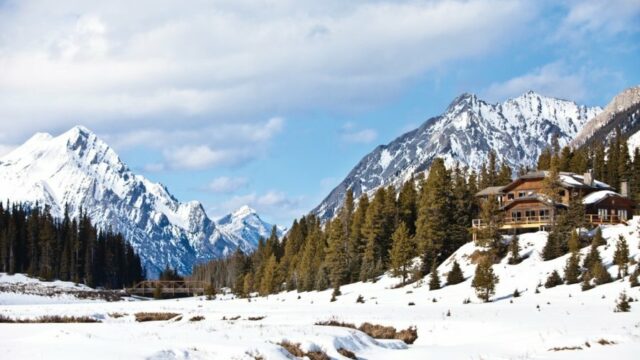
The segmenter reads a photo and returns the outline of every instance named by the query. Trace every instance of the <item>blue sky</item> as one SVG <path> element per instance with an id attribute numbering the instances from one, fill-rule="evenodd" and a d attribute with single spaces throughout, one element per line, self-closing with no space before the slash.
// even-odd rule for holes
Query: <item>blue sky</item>
<path id="1" fill-rule="evenodd" d="M 85 125 L 109 142 L 129 166 L 153 180 L 164 183 L 179 200 L 200 200 L 213 218 L 248 203 L 268 219 L 285 225 L 315 207 L 365 154 L 444 110 L 453 98 L 465 91 L 495 103 L 531 90 L 584 104 L 604 106 L 615 93 L 640 83 L 640 6 L 639 0 L 587 1 L 383 1 L 229 0 L 184 2 L 172 1 L 0 1 L 0 153 L 6 153 L 39 130 L 57 134 L 77 124 Z"/>

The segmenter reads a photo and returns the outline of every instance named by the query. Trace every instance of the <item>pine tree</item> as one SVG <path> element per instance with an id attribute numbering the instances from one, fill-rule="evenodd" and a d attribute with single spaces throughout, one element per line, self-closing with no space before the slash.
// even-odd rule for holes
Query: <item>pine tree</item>
<path id="1" fill-rule="evenodd" d="M 512 179 L 512 173 L 511 168 L 507 163 L 505 160 L 501 165 L 498 173 L 496 182 L 496 186 L 503 186 L 508 184 L 511 183 Z"/>
<path id="2" fill-rule="evenodd" d="M 386 246 L 382 245 L 388 241 L 385 237 L 388 231 L 385 216 L 386 189 L 380 188 L 375 195 L 367 210 L 365 221 L 362 231 L 366 239 L 366 243 L 362 260 L 360 279 L 363 281 L 369 280 L 380 274 L 376 271 L 377 267 L 377 263 L 381 262 L 383 257 L 382 251 Z"/>
<path id="3" fill-rule="evenodd" d="M 453 172 L 452 205 L 452 221 L 450 231 L 450 241 L 443 245 L 443 253 L 450 254 L 455 252 L 458 248 L 471 240 L 471 234 L 468 228 L 470 223 L 472 222 L 475 202 L 474 193 L 470 191 L 469 185 L 466 180 L 465 171 L 456 165 Z"/>
<path id="4" fill-rule="evenodd" d="M 347 256 L 347 251 L 348 239 L 343 227 L 343 223 L 340 216 L 329 223 L 327 226 L 329 232 L 327 252 L 325 261 L 326 265 L 330 272 L 329 277 L 333 288 L 337 295 L 339 292 L 340 287 L 343 283 L 347 274 L 348 269 Z"/>
<path id="5" fill-rule="evenodd" d="M 398 202 L 398 212 L 399 222 L 404 223 L 408 231 L 409 237 L 413 237 L 415 234 L 415 225 L 417 217 L 417 197 L 418 197 L 413 178 L 404 183 L 400 191 Z"/>
<path id="6" fill-rule="evenodd" d="M 502 238 L 499 231 L 502 224 L 502 215 L 499 209 L 498 202 L 494 196 L 489 196 L 488 199 L 484 200 L 481 205 L 480 216 L 482 227 L 477 230 L 476 239 L 476 244 L 479 246 L 489 247 L 493 249 L 498 249 L 501 245 Z"/>
<path id="7" fill-rule="evenodd" d="M 508 262 L 508 263 L 512 265 L 519 264 L 522 260 L 519 253 L 520 251 L 519 240 L 518 236 L 514 234 L 511 238 L 511 240 L 509 244 L 509 250 L 510 256 Z"/>
<path id="8" fill-rule="evenodd" d="M 547 288 L 551 288 L 563 284 L 563 281 L 559 273 L 555 270 L 554 270 L 547 279 L 544 285 L 546 289 Z"/>
<path id="9" fill-rule="evenodd" d="M 408 229 L 404 222 L 402 221 L 392 236 L 393 244 L 390 255 L 391 261 L 391 266 L 394 276 L 401 276 L 402 280 L 402 285 L 406 285 L 406 281 L 409 271 L 409 267 L 415 254 L 413 245 L 409 236 Z"/>
<path id="10" fill-rule="evenodd" d="M 565 280 L 567 284 L 573 284 L 578 283 L 581 273 L 580 265 L 579 240 L 578 236 L 576 231 L 572 231 L 571 236 L 569 242 L 569 248 L 571 252 L 571 256 L 567 260 L 567 262 L 564 270 L 564 274 Z"/>
<path id="11" fill-rule="evenodd" d="M 357 208 L 354 212 L 353 219 L 349 233 L 349 261 L 350 259 L 349 270 L 350 282 L 354 282 L 360 280 L 360 272 L 362 265 L 362 259 L 366 243 L 366 238 L 363 233 L 363 228 L 365 224 L 367 210 L 369 206 L 369 200 L 366 193 L 360 197 Z"/>
<path id="12" fill-rule="evenodd" d="M 586 256 L 583 262 L 583 268 L 591 271 L 594 265 L 602 262 L 602 259 L 598 250 L 599 239 L 596 233 L 592 241 L 589 253 Z"/>
<path id="13" fill-rule="evenodd" d="M 464 282 L 464 276 L 459 264 L 456 259 L 454 262 L 452 266 L 452 268 L 447 275 L 447 285 L 453 285 L 458 284 Z"/>
<path id="14" fill-rule="evenodd" d="M 538 170 L 547 170 L 550 168 L 551 158 L 552 157 L 551 150 L 549 147 L 544 148 L 538 158 L 537 167 Z"/>
<path id="15" fill-rule="evenodd" d="M 478 298 L 488 303 L 490 299 L 495 292 L 495 285 L 499 282 L 499 278 L 494 273 L 492 267 L 492 263 L 489 257 L 483 257 L 476 267 L 475 275 L 472 282 L 472 286 L 475 288 Z"/>
<path id="16" fill-rule="evenodd" d="M 626 276 L 628 274 L 629 252 L 629 248 L 625 238 L 621 234 L 619 236 L 614 254 L 613 263 L 618 266 L 619 276 L 622 277 Z"/>
<path id="17" fill-rule="evenodd" d="M 616 302 L 616 307 L 615 312 L 629 312 L 631 307 L 629 299 L 625 292 L 623 291 Z"/>
<path id="18" fill-rule="evenodd" d="M 418 215 L 416 230 L 416 237 L 417 244 L 423 256 L 423 272 L 426 273 L 433 263 L 440 258 L 444 258 L 450 255 L 450 253 L 442 253 L 443 245 L 448 243 L 451 238 L 451 193 L 450 189 L 451 179 L 449 172 L 446 168 L 443 159 L 435 158 L 432 163 L 427 180 L 422 184 L 419 202 Z"/>
<path id="19" fill-rule="evenodd" d="M 274 293 L 277 287 L 275 276 L 276 271 L 277 267 L 277 262 L 275 254 L 272 254 L 267 261 L 262 276 L 260 286 L 260 294 L 264 296 L 269 294 Z"/>
<path id="20" fill-rule="evenodd" d="M 601 261 L 600 262 L 596 262 L 592 267 L 591 271 L 596 284 L 600 285 L 612 282 L 614 280 L 613 279 Z"/>
<path id="21" fill-rule="evenodd" d="M 436 290 L 441 288 L 441 286 L 438 272 L 436 263 L 434 262 L 431 268 L 430 274 L 429 289 L 432 290 Z"/>

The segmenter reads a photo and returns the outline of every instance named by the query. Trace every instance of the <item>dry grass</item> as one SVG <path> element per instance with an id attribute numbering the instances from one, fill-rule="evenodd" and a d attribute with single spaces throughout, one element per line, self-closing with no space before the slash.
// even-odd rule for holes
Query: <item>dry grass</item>
<path id="1" fill-rule="evenodd" d="M 401 340 L 407 344 L 413 344 L 418 337 L 417 328 L 413 326 L 403 330 L 397 331 L 395 327 L 373 324 L 366 322 L 357 327 L 351 323 L 346 323 L 334 318 L 328 319 L 330 320 L 317 322 L 314 325 L 325 326 L 333 326 L 357 329 L 376 339 L 394 339 Z"/>
<path id="2" fill-rule="evenodd" d="M 181 315 L 177 313 L 161 312 L 140 312 L 135 314 L 135 318 L 137 322 L 161 321 L 166 321 L 174 318 Z"/>
<path id="3" fill-rule="evenodd" d="M 300 343 L 293 343 L 285 340 L 278 344 L 282 347 L 293 356 L 299 358 L 303 358 L 305 357 L 311 360 L 330 360 L 330 358 L 325 352 L 321 351 L 310 351 L 305 353 L 300 347 Z"/>
<path id="4" fill-rule="evenodd" d="M 112 313 L 108 313 L 109 317 L 116 319 L 121 318 L 128 315 L 129 314 L 127 314 L 116 312 Z"/>
<path id="5" fill-rule="evenodd" d="M 262 320 L 267 317 L 265 316 L 256 316 L 252 317 L 248 317 L 247 320 L 252 321 L 258 321 Z"/>
<path id="6" fill-rule="evenodd" d="M 552 351 L 556 352 L 561 351 L 571 351 L 582 350 L 582 347 L 578 346 L 566 346 L 564 347 L 557 347 L 551 348 L 547 351 Z"/>
<path id="7" fill-rule="evenodd" d="M 240 319 L 241 316 L 239 315 L 235 316 L 232 316 L 228 318 L 225 316 L 223 316 L 222 320 L 230 321 L 234 321 Z"/>
<path id="8" fill-rule="evenodd" d="M 197 315 L 199 316 L 194 316 L 189 319 L 190 322 L 196 322 L 201 321 L 205 319 L 205 317 L 203 316 Z"/>
<path id="9" fill-rule="evenodd" d="M 600 339 L 596 341 L 596 342 L 601 345 L 614 345 L 617 343 L 614 341 L 607 340 L 603 338 Z"/>
<path id="10" fill-rule="evenodd" d="M 342 348 L 341 348 L 337 350 L 339 354 L 340 353 L 343 356 L 350 359 L 357 359 L 356 354 L 346 349 Z"/>
<path id="11" fill-rule="evenodd" d="M 91 317 L 85 316 L 69 316 L 51 315 L 41 316 L 34 319 L 14 319 L 7 317 L 3 315 L 0 315 L 0 323 L 99 323 L 100 321 Z"/>

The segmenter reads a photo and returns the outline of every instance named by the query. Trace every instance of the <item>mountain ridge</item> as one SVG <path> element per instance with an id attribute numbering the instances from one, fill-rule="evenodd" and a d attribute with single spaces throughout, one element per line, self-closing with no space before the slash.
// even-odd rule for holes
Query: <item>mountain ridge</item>
<path id="1" fill-rule="evenodd" d="M 388 144 L 378 146 L 371 152 L 363 157 L 338 186 L 311 212 L 324 220 L 331 218 L 341 205 L 347 190 L 352 189 L 356 197 L 366 193 L 370 194 L 381 186 L 398 186 L 415 174 L 427 170 L 434 157 L 442 157 L 448 166 L 453 166 L 456 162 L 473 169 L 479 169 L 492 149 L 515 170 L 522 165 L 533 165 L 543 148 L 556 136 L 561 146 L 568 144 L 586 122 L 602 111 L 600 107 L 588 107 L 569 101 L 543 96 L 533 91 L 528 91 L 523 94 L 500 103 L 492 104 L 471 93 L 464 93 L 454 98 L 442 114 L 429 118 L 417 128 L 399 136 Z"/>
<path id="2" fill-rule="evenodd" d="M 199 201 L 179 202 L 163 184 L 153 182 L 133 172 L 121 159 L 118 154 L 96 135 L 84 126 L 76 126 L 56 137 L 46 133 L 37 133 L 22 145 L 0 159 L 0 199 L 31 204 L 39 203 L 50 207 L 53 216 L 61 218 L 67 206 L 72 217 L 77 217 L 82 208 L 98 227 L 121 232 L 139 253 L 150 276 L 154 276 L 166 266 L 171 266 L 186 274 L 190 272 L 192 266 L 196 263 L 227 255 L 239 248 L 244 251 L 251 251 L 256 248 L 259 237 L 271 230 L 271 225 L 261 220 L 255 211 L 229 214 L 230 222 L 236 224 L 252 224 L 251 230 L 238 225 L 232 228 L 223 224 L 219 226 L 207 214 Z"/>

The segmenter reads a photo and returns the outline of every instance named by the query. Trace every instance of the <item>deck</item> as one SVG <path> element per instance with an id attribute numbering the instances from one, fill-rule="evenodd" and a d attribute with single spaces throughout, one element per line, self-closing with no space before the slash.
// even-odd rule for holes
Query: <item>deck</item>
<path id="1" fill-rule="evenodd" d="M 500 229 L 504 230 L 515 229 L 534 229 L 552 225 L 552 216 L 530 216 L 528 217 L 519 217 L 517 218 L 511 217 L 503 219 Z M 621 223 L 626 224 L 626 219 L 623 219 L 616 215 L 609 215 L 605 217 L 602 217 L 596 214 L 589 214 L 585 216 L 586 222 L 593 225 L 610 224 L 619 224 Z M 472 219 L 472 229 L 480 229 L 486 227 L 486 224 L 480 219 Z"/>

